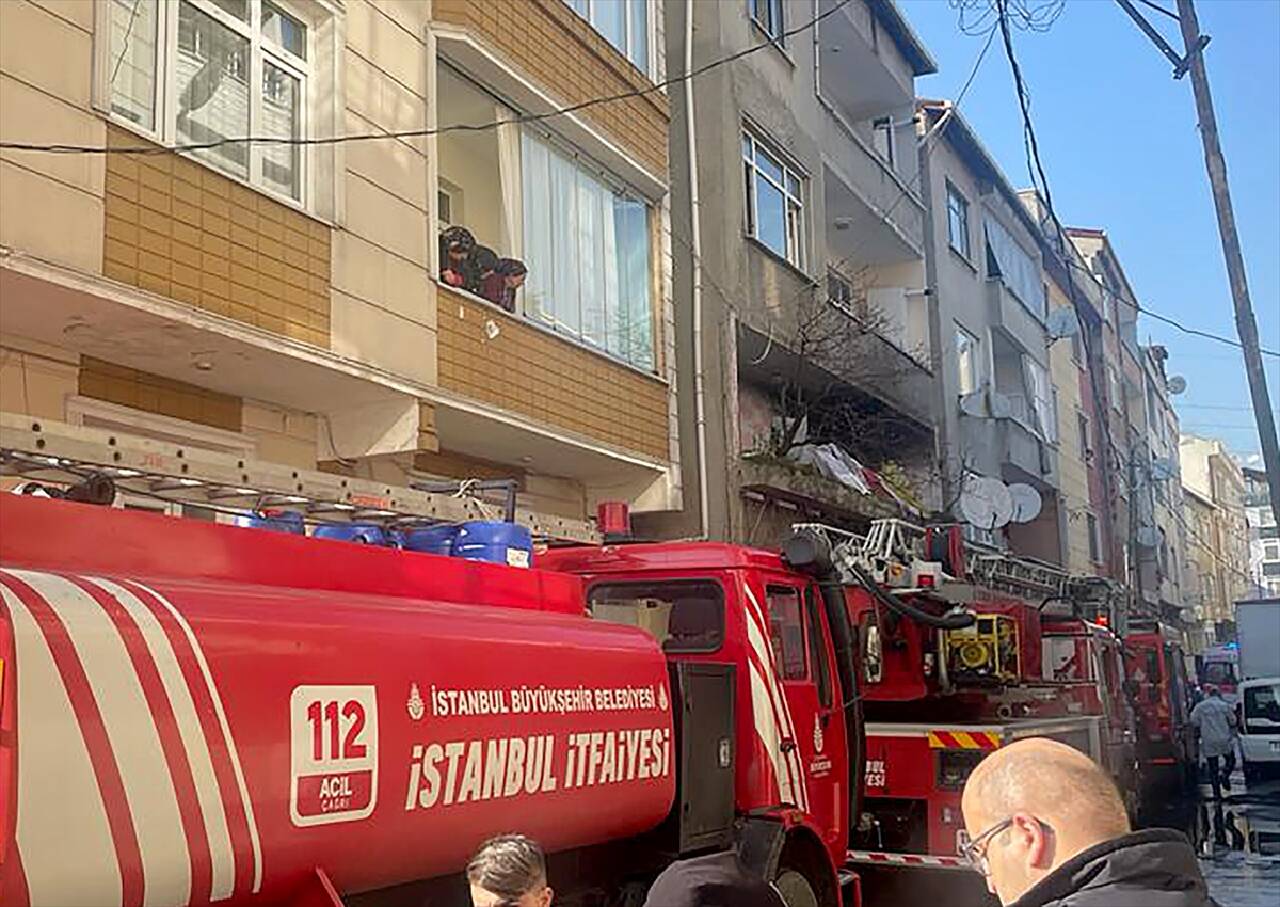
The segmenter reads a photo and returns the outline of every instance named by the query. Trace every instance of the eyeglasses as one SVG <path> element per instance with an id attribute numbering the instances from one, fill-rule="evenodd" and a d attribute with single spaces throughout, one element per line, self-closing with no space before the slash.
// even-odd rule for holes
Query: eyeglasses
<path id="1" fill-rule="evenodd" d="M 975 838 L 967 840 L 961 840 L 959 844 L 960 853 L 970 864 L 973 868 L 984 876 L 989 875 L 989 865 L 987 857 L 987 851 L 994 836 L 1009 828 L 1013 823 L 1013 818 L 1006 818 L 985 830 Z"/>

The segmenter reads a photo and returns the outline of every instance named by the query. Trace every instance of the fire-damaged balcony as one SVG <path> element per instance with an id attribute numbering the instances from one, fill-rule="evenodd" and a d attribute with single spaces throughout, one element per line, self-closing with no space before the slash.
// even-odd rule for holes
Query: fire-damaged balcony
<path id="1" fill-rule="evenodd" d="M 737 336 L 738 368 L 739 485 L 745 498 L 771 503 L 806 519 L 820 518 L 855 527 L 875 518 L 931 509 L 933 432 L 928 405 L 929 373 L 913 359 L 839 310 L 833 310 L 834 326 L 843 326 L 843 336 L 826 329 L 819 343 L 801 333 L 787 337 L 741 325 Z"/>

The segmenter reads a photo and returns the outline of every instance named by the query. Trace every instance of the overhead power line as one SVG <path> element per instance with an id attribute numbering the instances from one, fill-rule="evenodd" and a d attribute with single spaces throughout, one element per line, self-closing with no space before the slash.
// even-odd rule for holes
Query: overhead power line
<path id="1" fill-rule="evenodd" d="M 799 25 L 783 32 L 772 41 L 752 45 L 729 55 L 713 60 L 686 73 L 681 73 L 641 89 L 593 97 L 577 103 L 536 114 L 524 114 L 477 124 L 453 124 L 432 128 L 311 138 L 274 137 L 270 136 L 230 137 L 210 141 L 167 145 L 125 146 L 0 142 L 0 149 L 59 154 L 106 154 L 147 155 L 208 150 L 230 145 L 323 146 L 375 140 L 417 138 L 456 132 L 481 132 L 507 125 L 518 125 L 542 121 L 608 104 L 652 95 L 767 48 L 779 45 L 787 38 L 806 32 L 850 4 L 854 0 L 839 0 L 832 7 Z"/>

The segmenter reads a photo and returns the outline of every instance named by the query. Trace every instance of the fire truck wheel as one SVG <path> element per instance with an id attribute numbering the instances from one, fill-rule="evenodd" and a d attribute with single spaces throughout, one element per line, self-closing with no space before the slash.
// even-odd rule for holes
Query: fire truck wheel
<path id="1" fill-rule="evenodd" d="M 819 907 L 819 902 L 817 896 L 808 880 L 800 872 L 786 868 L 779 874 L 774 883 L 783 900 L 786 907 Z"/>

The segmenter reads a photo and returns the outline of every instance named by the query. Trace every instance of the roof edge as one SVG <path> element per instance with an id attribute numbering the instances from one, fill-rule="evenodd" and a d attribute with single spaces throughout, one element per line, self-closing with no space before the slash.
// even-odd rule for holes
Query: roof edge
<path id="1" fill-rule="evenodd" d="M 893 39 L 899 50 L 912 67 L 914 76 L 918 77 L 937 73 L 939 69 L 937 62 L 899 9 L 895 0 L 867 0 L 868 6 L 872 13 Z"/>

